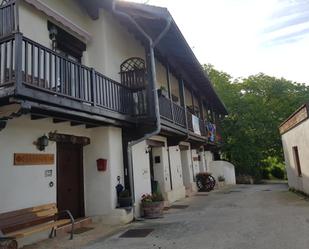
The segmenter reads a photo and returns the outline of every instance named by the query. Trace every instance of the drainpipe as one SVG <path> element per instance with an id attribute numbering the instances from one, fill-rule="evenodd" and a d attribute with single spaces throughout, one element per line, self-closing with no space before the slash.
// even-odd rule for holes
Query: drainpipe
<path id="1" fill-rule="evenodd" d="M 150 60 L 151 78 L 149 84 L 151 87 L 151 91 L 153 96 L 155 109 L 155 117 L 156 121 L 154 130 L 152 132 L 144 134 L 144 136 L 136 140 L 128 142 L 128 146 L 127 150 L 128 154 L 128 169 L 130 190 L 132 197 L 133 211 L 134 217 L 136 220 L 135 211 L 135 194 L 134 185 L 133 168 L 133 164 L 132 147 L 137 144 L 151 137 L 160 133 L 161 127 L 159 106 L 159 102 L 158 98 L 157 89 L 156 73 L 155 64 L 154 49 L 156 46 L 168 31 L 170 27 L 172 22 L 172 18 L 170 17 L 166 19 L 166 26 L 154 41 L 143 29 L 136 21 L 133 17 L 126 13 L 116 9 L 116 4 L 114 0 L 112 4 L 112 12 L 116 15 L 123 17 L 133 24 L 144 37 L 145 37 L 149 44 L 149 54 Z"/>

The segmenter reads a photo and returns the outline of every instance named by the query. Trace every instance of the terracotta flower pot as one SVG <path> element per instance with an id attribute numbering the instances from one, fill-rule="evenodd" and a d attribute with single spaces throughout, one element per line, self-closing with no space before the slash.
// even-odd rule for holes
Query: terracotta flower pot
<path id="1" fill-rule="evenodd" d="M 144 202 L 142 203 L 142 207 L 144 214 L 144 218 L 158 218 L 163 216 L 164 201 L 159 201 L 157 202 Z"/>

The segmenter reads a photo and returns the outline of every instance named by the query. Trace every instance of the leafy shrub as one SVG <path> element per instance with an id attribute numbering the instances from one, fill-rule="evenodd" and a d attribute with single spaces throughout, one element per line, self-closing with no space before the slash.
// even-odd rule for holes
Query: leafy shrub
<path id="1" fill-rule="evenodd" d="M 157 192 L 157 193 L 150 194 L 146 194 L 142 195 L 142 197 L 141 202 L 144 203 L 155 202 L 159 202 L 164 201 L 164 199 L 161 193 Z"/>
<path id="2" fill-rule="evenodd" d="M 271 168 L 271 172 L 272 176 L 278 179 L 285 179 L 285 172 L 283 168 L 278 166 L 275 166 Z"/>
<path id="3" fill-rule="evenodd" d="M 261 175 L 262 179 L 268 179 L 266 180 L 270 179 L 270 169 L 268 168 L 262 168 L 261 171 Z"/>

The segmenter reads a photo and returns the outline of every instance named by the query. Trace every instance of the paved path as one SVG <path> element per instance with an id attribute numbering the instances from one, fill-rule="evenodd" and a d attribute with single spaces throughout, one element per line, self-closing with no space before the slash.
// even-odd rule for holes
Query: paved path
<path id="1" fill-rule="evenodd" d="M 134 223 L 129 228 L 151 228 L 155 230 L 144 238 L 119 238 L 123 231 L 105 239 L 97 240 L 83 249 L 190 249 L 294 249 L 309 249 L 309 202 L 301 197 L 287 191 L 287 186 L 283 184 L 271 184 L 269 185 L 241 185 L 221 191 L 213 192 L 207 196 L 197 196 L 178 203 L 190 206 L 183 210 L 170 209 L 163 219 L 152 220 L 145 222 Z"/>

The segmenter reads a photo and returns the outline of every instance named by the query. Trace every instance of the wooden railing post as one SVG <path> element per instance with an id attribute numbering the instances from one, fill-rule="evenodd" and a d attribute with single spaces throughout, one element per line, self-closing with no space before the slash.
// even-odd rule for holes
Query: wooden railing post
<path id="1" fill-rule="evenodd" d="M 22 33 L 19 33 L 19 32 L 15 34 L 15 71 L 15 77 L 16 91 L 17 95 L 20 91 L 22 87 L 22 70 L 23 48 L 22 50 L 23 42 L 23 38 Z"/>
<path id="2" fill-rule="evenodd" d="M 16 32 L 19 32 L 20 31 L 19 26 L 19 12 L 20 0 L 16 0 L 15 3 L 15 12 L 16 10 L 15 15 L 15 27 L 14 27 Z"/>
<path id="3" fill-rule="evenodd" d="M 170 104 L 170 109 L 172 117 L 173 123 L 175 123 L 175 120 L 174 111 L 172 97 L 171 89 L 170 76 L 170 71 L 168 61 L 166 64 L 166 74 L 168 89 L 168 93 Z"/>
<path id="4" fill-rule="evenodd" d="M 96 72 L 94 68 L 91 68 L 91 82 L 90 86 L 91 85 L 92 101 L 92 105 L 95 106 L 96 106 L 97 101 L 96 96 Z"/>
<path id="5" fill-rule="evenodd" d="M 188 120 L 187 115 L 186 100 L 185 95 L 184 82 L 182 78 L 179 81 L 180 94 L 181 100 L 182 103 L 184 108 L 185 122 L 185 127 L 188 131 Z"/>

